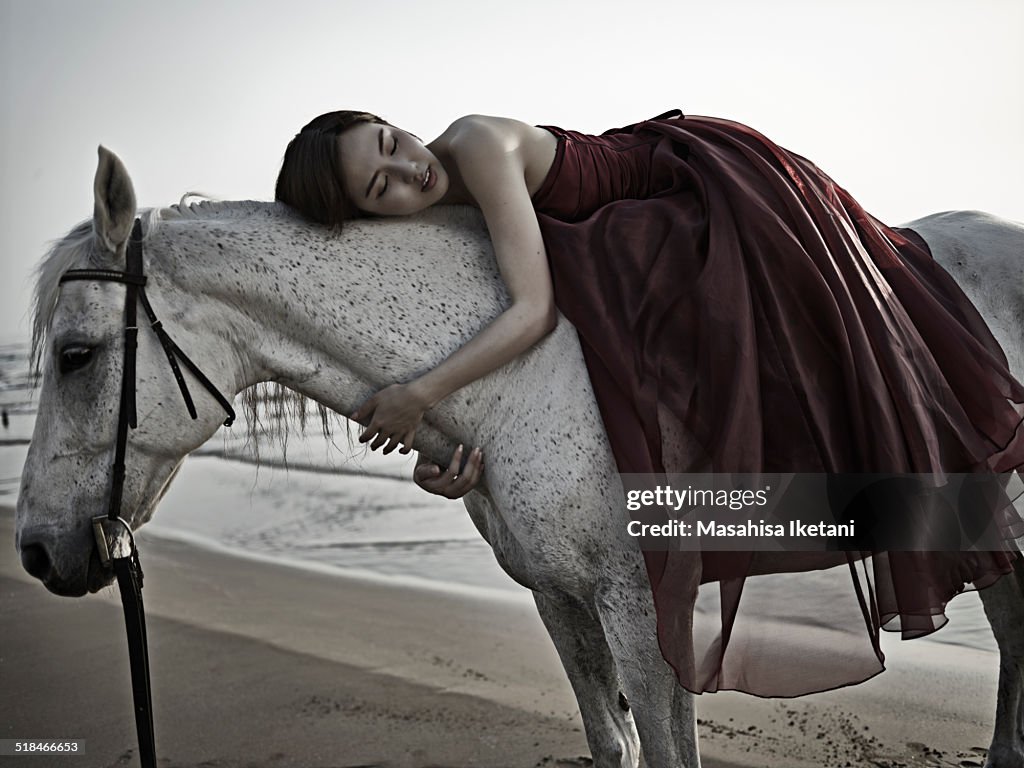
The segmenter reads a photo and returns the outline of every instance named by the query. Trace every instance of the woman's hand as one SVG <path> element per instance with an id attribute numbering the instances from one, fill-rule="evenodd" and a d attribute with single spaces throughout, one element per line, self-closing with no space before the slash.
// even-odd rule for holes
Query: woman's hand
<path id="1" fill-rule="evenodd" d="M 483 460 L 481 448 L 477 447 L 470 452 L 464 467 L 461 466 L 464 447 L 460 444 L 453 454 L 451 461 L 447 469 L 443 471 L 440 466 L 421 456 L 414 471 L 413 479 L 418 486 L 431 493 L 451 499 L 458 499 L 474 488 L 479 481 L 483 470 Z"/>
<path id="2" fill-rule="evenodd" d="M 431 405 L 413 383 L 391 385 L 379 391 L 357 408 L 349 417 L 360 423 L 367 423 L 365 429 L 358 439 L 362 443 L 372 440 L 369 447 L 373 451 L 384 446 L 383 454 L 389 454 L 400 444 L 404 445 L 400 452 L 404 454 L 411 452 L 416 430 L 422 419 L 423 414 Z"/>

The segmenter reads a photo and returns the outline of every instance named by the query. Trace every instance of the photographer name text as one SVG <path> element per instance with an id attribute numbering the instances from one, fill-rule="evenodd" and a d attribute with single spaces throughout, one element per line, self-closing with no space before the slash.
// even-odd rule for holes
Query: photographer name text
<path id="1" fill-rule="evenodd" d="M 650 524 L 634 520 L 629 522 L 627 529 L 629 535 L 635 537 L 713 537 L 717 538 L 746 537 L 833 538 L 855 536 L 855 521 L 841 524 L 819 522 L 809 523 L 797 520 L 790 520 L 787 525 L 776 523 L 767 523 L 763 520 L 737 523 L 721 523 L 711 520 L 692 523 L 679 520 L 671 520 L 664 523 Z"/>

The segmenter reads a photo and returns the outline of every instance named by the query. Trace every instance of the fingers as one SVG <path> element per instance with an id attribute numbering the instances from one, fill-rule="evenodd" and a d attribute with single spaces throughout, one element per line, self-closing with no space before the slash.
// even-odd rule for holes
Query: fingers
<path id="1" fill-rule="evenodd" d="M 378 427 L 371 424 L 359 437 L 359 443 L 365 443 L 371 440 L 369 448 L 375 451 L 383 446 L 383 454 L 389 454 L 401 446 L 400 454 L 408 454 L 412 449 L 412 445 L 415 435 L 415 430 L 400 438 L 396 435 L 390 435 L 382 431 L 378 431 Z"/>
<path id="2" fill-rule="evenodd" d="M 453 453 L 450 463 L 447 469 L 447 473 L 453 478 L 458 476 L 461 466 L 463 450 L 463 445 L 461 443 Z"/>
<path id="3" fill-rule="evenodd" d="M 360 443 L 370 443 L 369 448 L 374 451 L 383 448 L 383 454 L 389 454 L 402 445 L 401 453 L 408 454 L 412 449 L 418 423 L 423 414 L 409 411 L 408 398 L 402 394 L 404 390 L 398 385 L 393 385 L 378 392 L 349 414 L 350 419 L 356 421 L 364 427 L 358 438 Z"/>
<path id="4" fill-rule="evenodd" d="M 415 428 L 406 434 L 401 441 L 403 446 L 399 452 L 403 454 L 407 454 L 411 452 L 415 437 Z"/>
<path id="5" fill-rule="evenodd" d="M 425 490 L 435 494 L 455 498 L 447 493 L 448 489 L 458 476 L 463 448 L 461 444 L 455 450 L 448 467 L 443 470 L 439 465 L 431 463 L 417 464 L 413 476 L 415 483 Z"/>
<path id="6" fill-rule="evenodd" d="M 476 486 L 482 473 L 483 461 L 482 452 L 479 448 L 475 448 L 471 451 L 461 472 L 446 489 L 446 495 L 450 498 L 458 498 L 464 495 Z"/>
<path id="7" fill-rule="evenodd" d="M 370 446 L 371 450 L 376 450 L 382 446 L 384 446 L 382 453 L 386 455 L 391 453 L 400 446 L 402 446 L 400 453 L 407 454 L 412 451 L 412 445 L 415 438 L 415 429 L 407 433 L 401 439 L 396 435 L 388 435 L 384 432 L 376 432 L 376 427 L 372 425 L 359 437 L 360 442 L 365 442 L 371 438 L 375 432 L 377 433 Z"/>
<path id="8" fill-rule="evenodd" d="M 442 474 L 442 469 L 438 465 L 430 463 L 421 463 L 415 468 L 413 478 L 417 485 L 424 487 L 423 483 Z M 428 487 L 424 489 L 430 490 Z"/>
<path id="9" fill-rule="evenodd" d="M 364 443 L 374 438 L 378 434 L 379 428 L 372 420 L 359 435 L 359 442 Z"/>
<path id="10" fill-rule="evenodd" d="M 450 484 L 450 478 L 445 477 L 446 474 L 439 465 L 429 464 L 431 465 L 422 465 L 415 470 L 413 477 L 416 484 L 425 490 L 433 494 L 444 495 L 444 488 Z"/>
<path id="11" fill-rule="evenodd" d="M 466 459 L 464 467 L 462 460 L 464 449 L 461 444 L 453 454 L 450 464 L 443 472 L 437 464 L 422 464 L 417 466 L 414 472 L 414 480 L 421 488 L 437 495 L 452 499 L 458 499 L 474 488 L 478 483 L 483 471 L 483 456 L 480 448 L 474 448 Z"/>

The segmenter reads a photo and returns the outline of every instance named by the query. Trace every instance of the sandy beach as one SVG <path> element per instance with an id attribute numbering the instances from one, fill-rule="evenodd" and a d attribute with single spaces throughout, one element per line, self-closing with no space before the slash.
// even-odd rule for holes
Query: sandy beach
<path id="1" fill-rule="evenodd" d="M 528 596 L 484 597 L 307 571 L 148 536 L 140 534 L 151 651 L 157 743 L 161 767 L 299 768 L 536 768 L 589 764 L 587 748 L 572 693 Z M 993 719 L 997 658 L 993 653 L 923 641 L 889 644 L 889 671 L 860 686 L 793 700 L 767 700 L 736 694 L 705 695 L 698 700 L 703 761 L 706 768 L 981 766 Z M 13 509 L 0 507 L 0 674 L 0 738 L 86 739 L 85 756 L 19 758 L 16 765 L 134 766 L 137 760 L 123 624 L 115 588 L 77 601 L 52 596 L 23 572 L 13 549 Z"/>

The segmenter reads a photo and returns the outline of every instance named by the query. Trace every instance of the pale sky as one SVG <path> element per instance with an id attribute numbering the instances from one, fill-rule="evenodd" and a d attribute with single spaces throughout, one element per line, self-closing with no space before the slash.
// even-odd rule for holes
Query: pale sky
<path id="1" fill-rule="evenodd" d="M 1018 0 L 737 0 L 644 2 L 451 0 L 371 2 L 178 0 L 174 3 L 30 0 L 0 0 L 0 92 L 3 100 L 0 337 L 27 337 L 31 271 L 48 243 L 91 214 L 97 144 L 103 143 L 121 156 L 134 180 L 140 206 L 168 205 L 190 189 L 227 199 L 270 199 L 284 146 L 301 125 L 320 112 L 344 108 L 367 109 L 429 140 L 460 115 L 480 112 L 597 133 L 671 109 L 738 119 L 817 163 L 875 215 L 892 224 L 950 208 L 976 208 L 1024 221 L 1024 4 Z"/>

